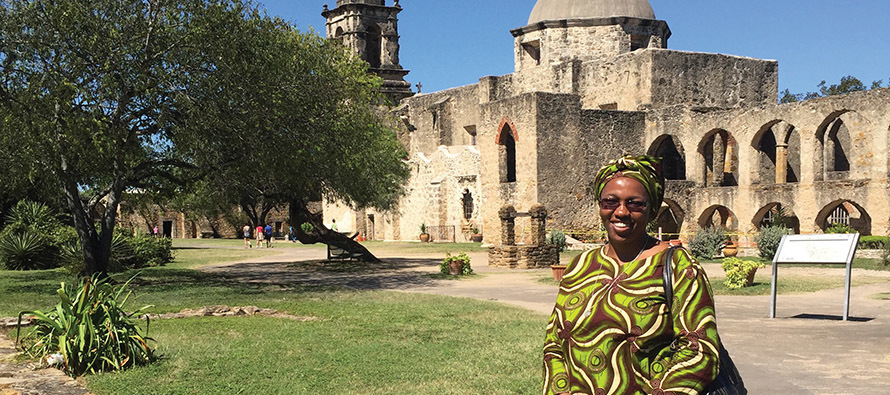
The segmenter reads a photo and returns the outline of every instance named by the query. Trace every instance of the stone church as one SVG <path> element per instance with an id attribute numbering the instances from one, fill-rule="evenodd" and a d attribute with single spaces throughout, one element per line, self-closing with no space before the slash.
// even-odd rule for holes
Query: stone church
<path id="1" fill-rule="evenodd" d="M 335 8 L 324 7 L 328 37 L 340 40 L 370 64 L 370 70 L 384 78 L 383 91 L 393 102 L 402 141 L 409 152 L 412 177 L 397 212 L 353 211 L 331 202 L 325 205 L 325 223 L 335 219 L 341 230 L 361 231 L 372 239 L 417 240 L 422 223 L 437 241 L 466 241 L 475 228 L 493 243 L 500 233 L 498 210 L 508 204 L 523 212 L 538 202 L 548 209 L 547 227 L 578 235 L 591 234 L 599 229 L 598 209 L 592 187 L 593 175 L 602 164 L 624 153 L 663 156 L 668 187 L 657 221 L 664 233 L 687 235 L 702 227 L 719 225 L 730 231 L 749 234 L 783 214 L 787 225 L 802 233 L 820 232 L 833 223 L 844 223 L 865 234 L 889 234 L 888 181 L 890 177 L 890 88 L 777 105 L 779 67 L 776 61 L 667 49 L 671 31 L 666 21 L 658 20 L 648 0 L 537 0 L 526 24 L 510 31 L 514 38 L 515 72 L 509 75 L 481 77 L 477 83 L 432 93 L 413 94 L 399 59 L 398 0 L 388 6 L 386 0 L 338 0 Z M 517 220 L 515 233 L 518 239 L 532 238 L 528 223 Z"/>

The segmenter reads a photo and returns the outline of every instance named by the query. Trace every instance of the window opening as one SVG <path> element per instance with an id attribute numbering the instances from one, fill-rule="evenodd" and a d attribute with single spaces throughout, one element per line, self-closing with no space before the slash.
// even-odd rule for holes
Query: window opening
<path id="1" fill-rule="evenodd" d="M 468 220 L 472 219 L 473 215 L 474 206 L 472 193 L 466 188 L 463 193 L 462 202 L 463 204 L 464 218 Z"/>

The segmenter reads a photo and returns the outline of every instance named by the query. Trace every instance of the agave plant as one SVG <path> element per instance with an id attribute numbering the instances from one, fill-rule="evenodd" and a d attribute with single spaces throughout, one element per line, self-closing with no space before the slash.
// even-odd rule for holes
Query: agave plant
<path id="1" fill-rule="evenodd" d="M 0 265 L 10 270 L 38 270 L 52 268 L 57 264 L 57 250 L 46 237 L 31 231 L 26 230 L 22 232 L 4 232 L 0 237 Z"/>
<path id="2" fill-rule="evenodd" d="M 123 308 L 131 293 L 124 293 L 132 278 L 123 285 L 115 287 L 106 280 L 94 276 L 85 279 L 75 288 L 63 282 L 57 292 L 61 300 L 52 311 L 23 311 L 18 316 L 19 325 L 24 316 L 32 316 L 36 324 L 29 334 L 20 339 L 18 330 L 16 336 L 17 345 L 21 341 L 22 348 L 30 357 L 42 359 L 57 354 L 61 355 L 60 368 L 67 374 L 74 377 L 89 373 L 126 369 L 130 367 L 147 364 L 155 359 L 154 349 L 148 344 L 152 339 L 146 335 L 148 328 L 148 320 L 146 316 L 146 331 L 140 328 L 133 317 L 151 306 L 147 306 L 127 314 Z"/>
<path id="3" fill-rule="evenodd" d="M 12 207 L 6 217 L 6 224 L 21 224 L 34 229 L 43 234 L 47 234 L 54 231 L 60 224 L 53 210 L 44 204 L 27 200 L 22 200 Z"/>

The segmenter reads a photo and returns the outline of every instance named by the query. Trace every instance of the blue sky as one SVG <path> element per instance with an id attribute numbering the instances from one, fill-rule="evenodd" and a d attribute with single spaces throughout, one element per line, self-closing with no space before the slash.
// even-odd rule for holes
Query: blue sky
<path id="1" fill-rule="evenodd" d="M 788 88 L 793 92 L 815 91 L 820 80 L 837 83 L 843 75 L 853 75 L 867 84 L 874 80 L 890 81 L 890 0 L 755 0 L 733 1 L 697 0 L 650 0 L 657 18 L 667 21 L 673 33 L 667 45 L 671 49 L 726 54 L 779 60 L 779 90 Z M 474 83 L 483 76 L 513 73 L 513 42 L 509 30 L 525 25 L 536 0 L 401 0 L 400 25 L 401 65 L 412 72 L 405 78 L 413 84 L 422 81 L 424 93 Z M 295 24 L 301 30 L 312 28 L 324 36 L 324 19 L 320 15 L 322 4 L 327 3 L 333 8 L 337 0 L 259 0 L 272 15 L 278 15 Z"/>

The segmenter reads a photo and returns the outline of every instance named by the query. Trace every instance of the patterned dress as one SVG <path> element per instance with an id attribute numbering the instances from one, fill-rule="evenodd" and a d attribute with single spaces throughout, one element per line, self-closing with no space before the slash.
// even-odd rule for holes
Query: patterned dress
<path id="1" fill-rule="evenodd" d="M 671 312 L 667 311 L 664 294 L 662 258 L 666 251 L 647 258 L 619 265 L 600 248 L 582 253 L 571 262 L 561 283 L 555 307 L 547 327 L 544 349 L 544 394 L 568 393 L 597 395 L 662 394 L 699 394 L 717 375 L 719 342 L 710 285 L 702 267 L 683 249 L 675 250 L 672 258 L 674 298 Z"/>

